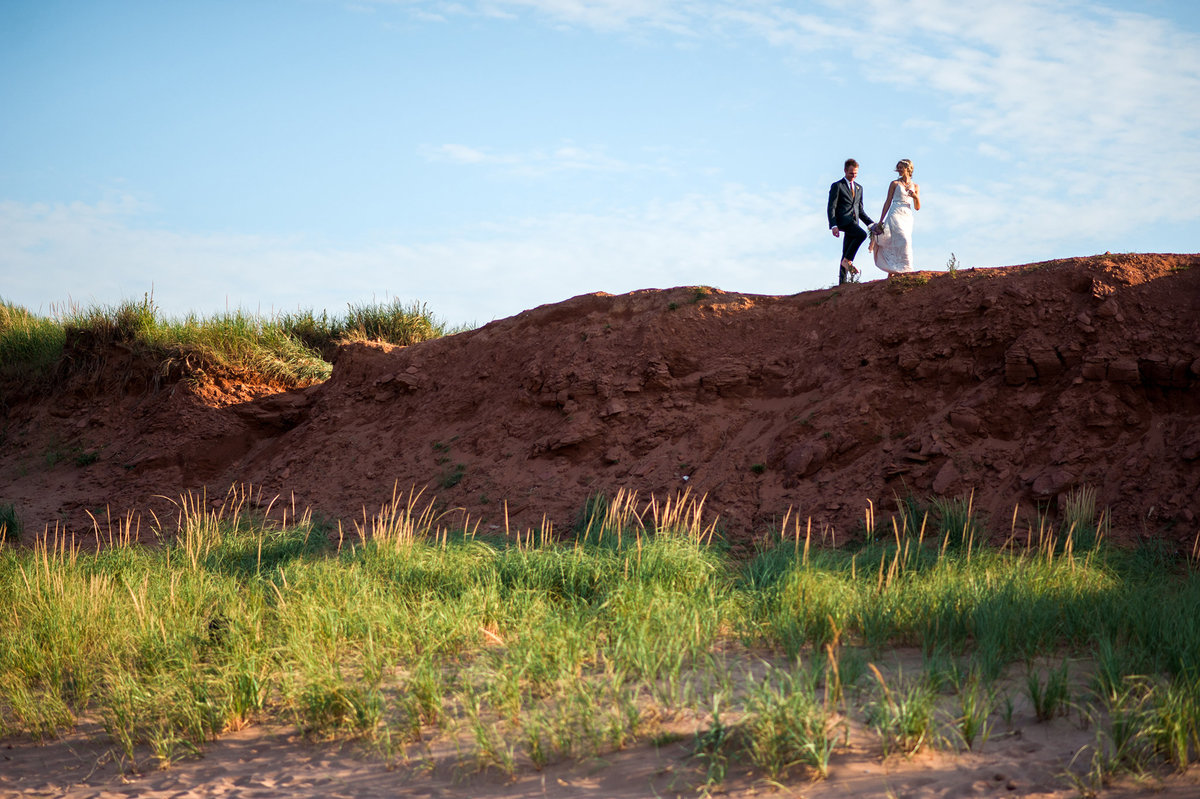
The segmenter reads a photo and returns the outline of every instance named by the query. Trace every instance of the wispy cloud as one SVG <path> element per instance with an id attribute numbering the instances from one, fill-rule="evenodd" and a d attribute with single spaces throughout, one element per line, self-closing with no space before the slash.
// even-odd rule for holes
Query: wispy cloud
<path id="1" fill-rule="evenodd" d="M 506 18 L 514 18 L 524 13 L 531 13 L 559 25 L 584 27 L 602 31 L 627 31 L 642 27 L 650 27 L 669 31 L 679 35 L 692 35 L 696 19 L 703 19 L 709 9 L 709 3 L 674 0 L 476 0 L 472 2 L 455 2 L 448 0 L 373 0 L 380 4 L 406 6 L 414 14 L 445 19 L 467 15 Z"/>
<path id="2" fill-rule="evenodd" d="M 499 152 L 490 148 L 451 143 L 424 148 L 424 155 L 427 160 L 457 164 L 496 167 L 512 174 L 532 177 L 564 172 L 602 172 L 617 173 L 640 172 L 665 172 L 670 170 L 661 163 L 635 163 L 612 157 L 602 151 L 590 150 L 566 141 L 549 149 L 518 152 Z"/>
<path id="3" fill-rule="evenodd" d="M 513 162 L 510 157 L 493 155 L 483 150 L 459 144 L 450 143 L 427 149 L 426 156 L 431 161 L 446 161 L 461 164 L 507 164 Z"/>
<path id="4" fill-rule="evenodd" d="M 1028 231 L 1048 214 L 1073 235 L 1094 234 L 1100 242 L 1117 230 L 1194 218 L 1200 200 L 1200 101 L 1200 37 L 1175 31 L 1163 20 L 1082 3 L 1015 3 L 980 6 L 942 0 L 902 3 L 873 1 L 869 15 L 872 34 L 881 44 L 872 79 L 915 93 L 930 87 L 943 95 L 944 125 L 954 138 L 974 139 L 980 152 L 992 157 L 1005 152 L 1009 157 L 1001 176 L 980 187 L 999 202 L 995 213 L 972 221 L 1007 220 Z"/>
<path id="5" fill-rule="evenodd" d="M 871 80 L 911 91 L 934 90 L 957 112 L 947 121 L 965 132 L 996 141 L 1017 140 L 1030 152 L 1063 160 L 1082 158 L 1079 154 L 1133 146 L 1152 152 L 1178 148 L 1182 136 L 1193 138 L 1200 132 L 1200 103 L 1180 103 L 1180 98 L 1200 98 L 1200 36 L 1175 32 L 1164 20 L 1077 3 L 1051 4 L 1023 2 L 979 6 L 946 0 L 924 0 L 918 3 L 871 0 L 867 16 L 872 59 L 863 66 Z"/>
<path id="6" fill-rule="evenodd" d="M 984 4 L 947 0 L 865 0 L 852 6 L 829 0 L 800 11 L 780 0 L 730 2 L 721 0 L 483 0 L 454 6 L 461 13 L 502 10 L 513 14 L 530 13 L 563 25 L 624 32 L 642 29 L 669 31 L 685 37 L 742 36 L 802 55 L 853 53 L 853 66 L 871 83 L 920 98 L 933 115 L 918 122 L 944 141 L 971 139 L 980 155 L 1005 161 L 1025 188 L 1066 186 L 1071 196 L 1058 211 L 1080 208 L 1093 216 L 1113 207 L 1125 208 L 1124 224 L 1135 227 L 1157 219 L 1192 219 L 1200 198 L 1200 66 L 1200 35 L 1178 30 L 1162 18 L 1114 10 L 1102 4 L 1070 0 L 1054 4 L 1031 0 Z M 476 161 L 539 170 L 551 168 L 622 168 L 620 162 L 530 154 L 523 156 L 493 156 Z M 821 69 L 819 58 L 807 60 L 813 70 Z M 1145 198 L 1131 203 L 1133 193 Z"/>

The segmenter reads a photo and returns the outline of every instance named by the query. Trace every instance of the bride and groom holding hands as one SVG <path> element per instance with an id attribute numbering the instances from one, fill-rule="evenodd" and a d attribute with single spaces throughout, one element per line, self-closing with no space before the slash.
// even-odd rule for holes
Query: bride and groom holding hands
<path id="1" fill-rule="evenodd" d="M 876 266 L 888 274 L 914 271 L 912 244 L 913 213 L 921 208 L 919 186 L 912 181 L 913 165 L 909 159 L 903 159 L 897 163 L 895 169 L 899 177 L 890 184 L 879 223 L 875 223 L 864 211 L 862 187 L 856 181 L 859 165 L 854 159 L 847 159 L 844 164 L 844 178 L 833 183 L 830 188 L 827 210 L 828 220 L 833 237 L 843 237 L 842 257 L 839 267 L 839 285 L 855 278 L 860 273 L 853 263 L 854 258 L 867 235 L 859 220 L 870 226 L 871 243 L 869 249 L 873 253 Z"/>

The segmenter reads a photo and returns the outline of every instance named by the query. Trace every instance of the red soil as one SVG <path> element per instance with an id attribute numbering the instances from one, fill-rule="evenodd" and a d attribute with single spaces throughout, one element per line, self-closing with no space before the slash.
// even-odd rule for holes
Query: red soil
<path id="1" fill-rule="evenodd" d="M 690 488 L 731 539 L 747 541 L 778 524 L 789 507 L 844 541 L 872 502 L 879 519 L 895 508 L 897 497 L 972 496 L 998 538 L 1008 536 L 1016 507 L 1020 531 L 1042 512 L 1053 518 L 1064 495 L 1077 486 L 1094 486 L 1121 542 L 1152 535 L 1190 552 L 1200 523 L 1200 255 L 1106 255 L 1021 266 L 915 275 L 782 297 L 683 288 L 580 296 L 488 324 L 478 330 L 410 347 L 358 344 L 342 347 L 328 382 L 293 391 L 199 374 L 154 386 L 142 366 L 109 360 L 103 375 L 71 383 L 53 396 L 12 401 L 4 408 L 0 503 L 13 503 L 29 534 L 58 524 L 85 534 L 96 517 L 141 514 L 144 538 L 155 515 L 166 524 L 182 492 L 205 489 L 219 501 L 231 484 L 252 484 L 265 503 L 277 494 L 328 519 L 363 519 L 399 489 L 422 488 L 446 507 L 462 508 L 485 529 L 503 527 L 505 502 L 511 529 L 538 527 L 545 516 L 559 532 L 569 527 L 589 495 L 623 488 L 662 498 Z"/>

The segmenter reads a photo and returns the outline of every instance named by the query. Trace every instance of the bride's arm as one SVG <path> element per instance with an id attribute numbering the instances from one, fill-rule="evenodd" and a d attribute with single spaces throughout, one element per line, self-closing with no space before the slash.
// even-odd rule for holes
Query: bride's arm
<path id="1" fill-rule="evenodd" d="M 914 210 L 920 210 L 921 206 L 919 190 L 919 185 L 914 182 L 912 190 L 912 195 L 914 203 Z"/>
<path id="2" fill-rule="evenodd" d="M 882 209 L 880 217 L 880 223 L 882 224 L 885 219 L 893 197 L 898 181 L 892 181 L 889 185 L 889 190 Z"/>

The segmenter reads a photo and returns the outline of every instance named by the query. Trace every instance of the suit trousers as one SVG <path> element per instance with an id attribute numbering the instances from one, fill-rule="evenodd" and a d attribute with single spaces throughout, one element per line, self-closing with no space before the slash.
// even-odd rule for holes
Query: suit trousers
<path id="1" fill-rule="evenodd" d="M 845 227 L 838 226 L 843 238 L 842 253 L 843 258 L 852 262 L 861 246 L 868 236 L 859 224 L 853 224 Z M 845 268 L 839 265 L 839 284 L 846 282 L 847 275 Z"/>

